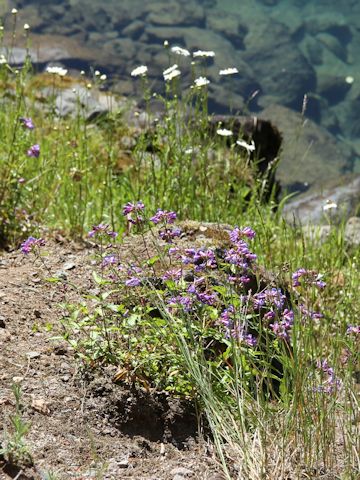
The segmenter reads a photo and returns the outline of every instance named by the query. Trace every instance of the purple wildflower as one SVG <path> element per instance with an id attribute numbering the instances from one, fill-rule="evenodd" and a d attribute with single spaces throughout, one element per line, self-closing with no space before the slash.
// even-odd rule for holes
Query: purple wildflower
<path id="1" fill-rule="evenodd" d="M 276 288 L 270 288 L 272 289 L 267 289 L 261 292 L 254 294 L 252 298 L 253 304 L 255 309 L 259 310 L 261 308 L 266 306 L 271 308 L 275 308 L 279 310 L 283 308 L 286 297 L 285 296 L 280 289 Z"/>
<path id="2" fill-rule="evenodd" d="M 161 239 L 167 243 L 172 243 L 174 238 L 179 237 L 181 234 L 181 229 L 179 228 L 175 228 L 169 229 L 171 228 L 166 228 L 158 233 Z"/>
<path id="3" fill-rule="evenodd" d="M 302 284 L 306 286 L 307 285 L 313 285 L 319 288 L 324 288 L 327 284 L 321 280 L 321 275 L 314 271 L 309 270 L 301 268 L 294 272 L 292 276 L 293 282 L 293 287 L 298 287 Z"/>
<path id="4" fill-rule="evenodd" d="M 139 201 L 135 203 L 128 202 L 123 208 L 123 215 L 126 216 L 128 222 L 134 224 L 141 224 L 144 220 L 142 213 L 145 208 L 145 204 L 141 201 Z"/>
<path id="5" fill-rule="evenodd" d="M 89 237 L 93 237 L 97 234 L 100 233 L 104 233 L 113 238 L 115 238 L 118 234 L 117 232 L 111 231 L 109 229 L 109 225 L 107 224 L 103 224 L 99 223 L 101 224 L 95 225 L 93 226 L 91 231 L 88 234 Z"/>
<path id="6" fill-rule="evenodd" d="M 182 276 L 182 272 L 181 269 L 171 269 L 167 271 L 166 271 L 162 277 L 162 280 L 167 281 L 167 280 L 171 280 L 176 282 L 179 281 Z"/>
<path id="7" fill-rule="evenodd" d="M 302 304 L 300 304 L 299 307 L 299 309 L 304 319 L 305 318 L 309 318 L 315 320 L 323 318 L 323 314 L 322 314 L 319 312 L 312 311 L 308 309 Z"/>
<path id="8" fill-rule="evenodd" d="M 33 130 L 35 127 L 31 118 L 27 117 L 20 117 L 19 119 L 23 126 L 28 129 L 31 130 Z"/>
<path id="9" fill-rule="evenodd" d="M 229 283 L 232 283 L 236 285 L 244 285 L 250 282 L 251 281 L 250 277 L 249 277 L 245 275 L 229 275 L 228 278 Z"/>
<path id="10" fill-rule="evenodd" d="M 227 251 L 225 259 L 228 263 L 235 265 L 243 269 L 247 269 L 252 261 L 256 260 L 257 256 L 250 251 L 246 242 L 240 239 L 234 246 L 234 247 Z"/>
<path id="11" fill-rule="evenodd" d="M 20 248 L 21 248 L 22 253 L 27 254 L 28 254 L 36 247 L 40 247 L 45 245 L 45 241 L 41 238 L 39 239 L 35 239 L 37 238 L 30 236 L 27 240 L 22 243 Z"/>
<path id="12" fill-rule="evenodd" d="M 27 150 L 27 156 L 30 157 L 38 158 L 40 155 L 40 146 L 37 144 L 33 145 Z"/>
<path id="13" fill-rule="evenodd" d="M 115 256 L 113 255 L 108 255 L 104 257 L 102 263 L 102 267 L 106 267 L 117 264 L 117 261 Z"/>
<path id="14" fill-rule="evenodd" d="M 186 296 L 178 295 L 180 296 L 173 297 L 169 299 L 167 303 L 168 303 L 170 307 L 172 307 L 181 306 L 185 312 L 190 312 L 193 308 L 193 300 L 190 296 Z"/>
<path id="15" fill-rule="evenodd" d="M 229 234 L 230 240 L 232 243 L 236 243 L 240 241 L 245 237 L 252 239 L 256 236 L 255 232 L 249 227 L 245 227 L 240 229 L 239 227 L 235 227 Z"/>
<path id="16" fill-rule="evenodd" d="M 141 280 L 137 277 L 130 277 L 129 279 L 125 281 L 125 285 L 129 287 L 135 287 L 140 285 L 141 284 Z"/>
<path id="17" fill-rule="evenodd" d="M 152 217 L 149 219 L 155 224 L 161 223 L 168 224 L 173 224 L 176 219 L 177 215 L 175 212 L 158 209 L 156 214 Z"/>
<path id="18" fill-rule="evenodd" d="M 336 376 L 333 368 L 329 364 L 327 360 L 317 360 L 317 369 L 321 372 L 327 376 L 323 381 L 321 385 L 315 388 L 315 390 L 321 393 L 325 393 L 330 394 L 338 391 L 341 386 L 341 381 Z"/>
<path id="19" fill-rule="evenodd" d="M 359 335 L 360 333 L 360 326 L 356 326 L 350 325 L 347 327 L 346 334 L 349 335 L 353 334 L 355 335 Z"/>

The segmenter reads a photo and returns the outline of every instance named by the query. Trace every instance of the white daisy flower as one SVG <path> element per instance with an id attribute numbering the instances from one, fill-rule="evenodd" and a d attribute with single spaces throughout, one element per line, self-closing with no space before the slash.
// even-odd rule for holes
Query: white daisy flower
<path id="1" fill-rule="evenodd" d="M 179 65 L 175 64 L 174 65 L 170 67 L 163 72 L 163 76 L 165 81 L 169 81 L 175 78 L 181 74 L 181 72 L 178 68 L 178 66 Z"/>
<path id="2" fill-rule="evenodd" d="M 236 143 L 241 147 L 245 148 L 249 154 L 254 151 L 255 151 L 255 144 L 253 140 L 252 140 L 250 144 L 247 143 L 243 140 L 237 140 Z"/>
<path id="3" fill-rule="evenodd" d="M 2 64 L 6 64 L 8 63 L 6 58 L 2 53 L 0 56 L 0 65 Z"/>
<path id="4" fill-rule="evenodd" d="M 105 74 L 103 74 L 99 77 L 101 81 L 105 81 L 107 79 L 107 75 Z"/>
<path id="5" fill-rule="evenodd" d="M 131 76 L 135 77 L 140 76 L 144 76 L 146 75 L 148 71 L 148 67 L 143 65 L 136 68 L 131 72 Z"/>
<path id="6" fill-rule="evenodd" d="M 171 50 L 173 53 L 187 57 L 188 56 L 190 56 L 190 52 L 187 50 L 183 48 L 178 46 L 175 46 L 171 48 Z"/>
<path id="7" fill-rule="evenodd" d="M 198 50 L 194 52 L 193 53 L 193 57 L 215 57 L 215 52 L 213 51 L 208 51 Z"/>
<path id="8" fill-rule="evenodd" d="M 232 131 L 224 128 L 225 129 L 218 129 L 216 132 L 218 135 L 226 137 L 229 136 L 230 136 L 234 133 Z"/>
<path id="9" fill-rule="evenodd" d="M 18 12 L 19 11 L 15 8 L 14 7 L 11 11 L 12 14 L 16 15 Z"/>
<path id="10" fill-rule="evenodd" d="M 333 201 L 331 200 L 327 200 L 326 204 L 322 207 L 323 209 L 323 211 L 325 211 L 337 209 L 338 205 Z"/>
<path id="11" fill-rule="evenodd" d="M 219 71 L 219 75 L 225 76 L 227 75 L 231 75 L 239 73 L 238 69 L 234 67 L 230 67 Z"/>
<path id="12" fill-rule="evenodd" d="M 67 74 L 68 70 L 61 67 L 53 66 L 54 67 L 48 66 L 45 71 L 51 74 L 62 76 L 64 76 Z"/>
<path id="13" fill-rule="evenodd" d="M 354 81 L 354 77 L 350 76 L 348 76 L 345 78 L 345 82 L 349 84 L 352 84 Z"/>
<path id="14" fill-rule="evenodd" d="M 194 81 L 195 86 L 198 87 L 202 87 L 207 85 L 211 82 L 205 77 L 201 77 L 203 76 L 196 78 Z"/>
<path id="15" fill-rule="evenodd" d="M 26 30 L 29 30 L 30 28 L 29 24 L 25 23 L 23 27 L 25 31 Z"/>

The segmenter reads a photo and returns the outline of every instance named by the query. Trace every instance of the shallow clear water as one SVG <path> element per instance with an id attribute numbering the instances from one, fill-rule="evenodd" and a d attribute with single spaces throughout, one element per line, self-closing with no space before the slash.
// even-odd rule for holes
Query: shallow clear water
<path id="1" fill-rule="evenodd" d="M 62 48 L 67 49 L 67 55 L 57 55 L 57 62 L 69 68 L 97 68 L 108 74 L 110 87 L 126 95 L 138 94 L 137 83 L 129 74 L 137 66 L 147 64 L 153 91 L 163 90 L 162 71 L 176 62 L 181 70 L 181 80 L 184 90 L 192 83 L 192 68 L 189 58 L 173 54 L 162 45 L 167 40 L 170 46 L 178 45 L 192 52 L 196 50 L 214 50 L 215 58 L 197 59 L 196 75 L 204 74 L 209 78 L 210 110 L 224 113 L 249 111 L 258 115 L 264 112 L 276 123 L 280 110 L 274 110 L 274 106 L 282 106 L 301 113 L 305 93 L 307 95 L 306 116 L 327 130 L 339 148 L 339 155 L 346 159 L 338 164 L 338 172 L 360 172 L 360 4 L 358 0 L 225 0 L 153 0 L 149 1 L 139 0 L 20 0 L 9 2 L 9 7 L 16 6 L 20 11 L 21 19 L 31 24 L 33 35 L 42 37 L 48 46 L 59 43 L 57 35 L 63 37 Z M 235 66 L 239 71 L 237 75 L 219 76 L 219 70 Z M 282 109 L 280 123 L 286 121 L 287 110 Z M 324 158 L 324 173 L 327 164 Z"/>

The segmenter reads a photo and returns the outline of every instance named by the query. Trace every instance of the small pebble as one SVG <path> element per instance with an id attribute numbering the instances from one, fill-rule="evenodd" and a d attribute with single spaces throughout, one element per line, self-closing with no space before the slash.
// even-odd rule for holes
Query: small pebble
<path id="1" fill-rule="evenodd" d="M 31 351 L 26 353 L 26 356 L 31 359 L 40 357 L 41 354 L 38 352 L 34 351 Z"/>
<path id="2" fill-rule="evenodd" d="M 192 471 L 184 467 L 179 467 L 172 470 L 171 470 L 170 474 L 175 476 L 174 477 L 173 480 L 183 480 L 183 478 L 189 477 L 194 474 L 193 473 Z"/>

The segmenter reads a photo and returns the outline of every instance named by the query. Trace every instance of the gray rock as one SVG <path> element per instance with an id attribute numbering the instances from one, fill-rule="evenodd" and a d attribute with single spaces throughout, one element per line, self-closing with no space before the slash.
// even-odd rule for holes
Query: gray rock
<path id="1" fill-rule="evenodd" d="M 143 21 L 139 20 L 135 20 L 124 28 L 121 32 L 122 36 L 129 37 L 135 40 L 136 40 L 140 37 L 143 32 L 145 28 L 145 24 Z"/>
<path id="2" fill-rule="evenodd" d="M 347 222 L 345 228 L 345 240 L 349 243 L 356 246 L 360 245 L 360 218 L 358 217 L 350 217 Z"/>
<path id="3" fill-rule="evenodd" d="M 343 43 L 337 39 L 334 35 L 325 32 L 323 33 L 319 33 L 316 37 L 323 45 L 337 57 L 344 62 L 347 62 L 347 50 Z"/>
<path id="4" fill-rule="evenodd" d="M 274 105 L 268 107 L 261 112 L 261 118 L 269 120 L 278 127 L 283 137 L 282 150 L 280 156 L 280 161 L 277 171 L 276 176 L 283 186 L 290 188 L 294 180 L 304 184 L 320 186 L 332 179 L 339 179 L 339 173 L 351 169 L 354 156 L 354 152 L 350 147 L 333 136 L 323 128 L 310 120 L 283 106 Z"/>
<path id="5" fill-rule="evenodd" d="M 325 75 L 318 75 L 318 79 L 317 92 L 328 101 L 330 105 L 336 104 L 343 100 L 347 93 L 351 89 L 351 84 L 347 83 L 344 77 L 339 76 Z"/>
<path id="6" fill-rule="evenodd" d="M 204 8 L 194 2 L 172 1 L 162 3 L 152 3 L 150 12 L 147 17 L 147 22 L 154 25 L 175 26 L 189 26 L 194 27 L 199 26 L 203 26 L 205 22 L 205 13 Z"/>
<path id="7" fill-rule="evenodd" d="M 335 224 L 341 221 L 344 217 L 348 218 L 356 213 L 360 202 L 360 174 L 352 178 L 345 177 L 339 182 L 320 190 L 314 190 L 298 196 L 286 204 L 283 211 L 285 219 L 291 223 L 295 220 L 303 225 L 311 224 L 315 225 L 328 224 L 330 219 Z M 353 237 L 357 239 L 357 231 L 358 225 L 356 221 L 352 220 L 349 224 L 348 231 L 348 237 L 350 238 L 353 231 Z M 323 210 L 329 200 L 338 206 L 329 210 Z M 321 232 L 322 236 L 325 233 Z"/>
<path id="8" fill-rule="evenodd" d="M 282 104 L 300 109 L 303 96 L 310 91 L 314 91 L 316 86 L 316 77 L 314 69 L 309 63 L 296 44 L 292 41 L 289 30 L 283 25 L 273 20 L 268 20 L 260 23 L 255 22 L 250 27 L 248 35 L 245 38 L 245 43 L 246 51 L 242 54 L 242 58 L 251 66 L 258 80 L 262 87 L 263 93 L 267 95 L 273 95 Z"/>
<path id="9" fill-rule="evenodd" d="M 228 40 L 237 48 L 244 49 L 244 39 L 246 35 L 248 30 L 246 26 L 241 21 L 241 17 L 234 14 L 231 14 L 219 9 L 213 9 L 208 12 L 206 21 L 207 27 L 214 32 L 219 33 L 223 36 Z"/>

